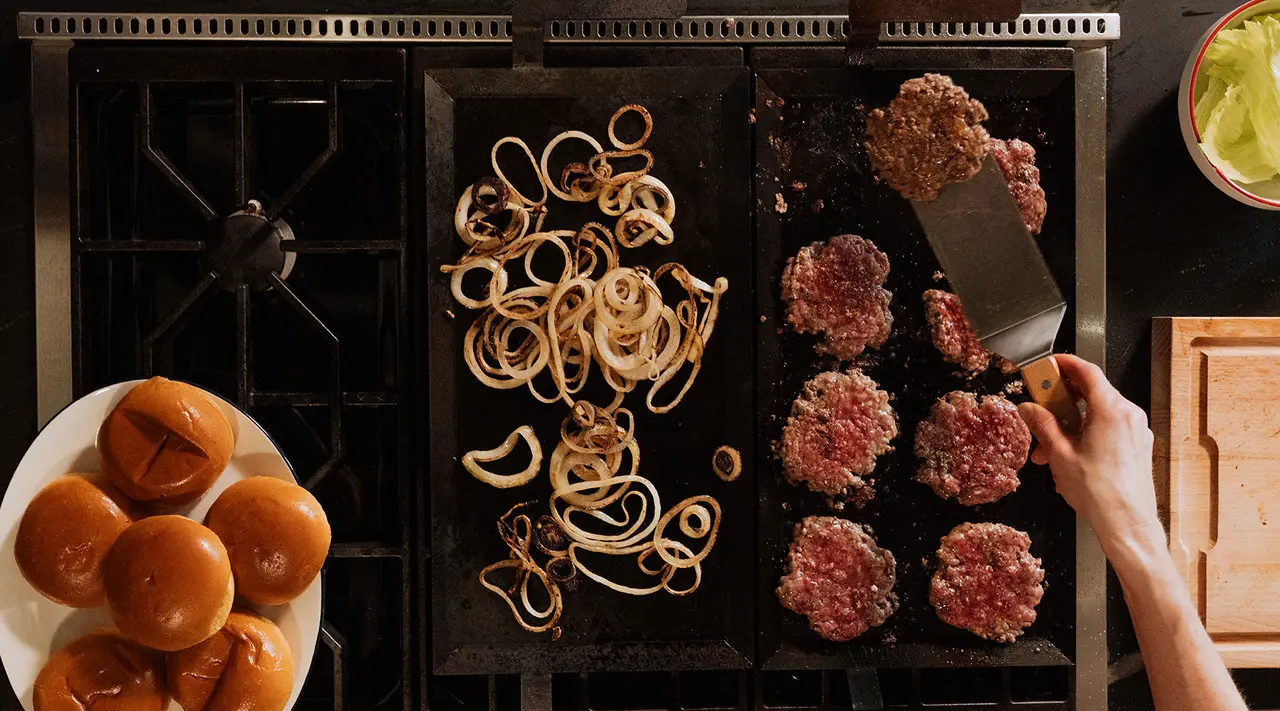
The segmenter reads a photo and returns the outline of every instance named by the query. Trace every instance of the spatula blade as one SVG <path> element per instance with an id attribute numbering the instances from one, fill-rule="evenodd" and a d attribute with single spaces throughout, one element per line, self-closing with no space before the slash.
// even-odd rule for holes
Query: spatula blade
<path id="1" fill-rule="evenodd" d="M 987 349 L 1022 366 L 1052 354 L 1055 339 L 1066 310 L 1066 304 L 994 158 L 987 156 L 978 175 L 969 181 L 945 186 L 934 201 L 911 201 L 928 240 L 953 289 L 960 298 L 973 329 Z"/>

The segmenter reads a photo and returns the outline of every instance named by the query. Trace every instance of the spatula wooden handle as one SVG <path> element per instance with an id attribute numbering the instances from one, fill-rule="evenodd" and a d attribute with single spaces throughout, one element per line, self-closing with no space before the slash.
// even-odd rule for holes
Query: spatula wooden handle
<path id="1" fill-rule="evenodd" d="M 1067 434 L 1074 434 L 1079 432 L 1082 422 L 1081 412 L 1073 396 L 1063 380 L 1056 361 L 1050 356 L 1023 367 L 1021 373 L 1034 401 L 1051 412 L 1061 422 Z"/>

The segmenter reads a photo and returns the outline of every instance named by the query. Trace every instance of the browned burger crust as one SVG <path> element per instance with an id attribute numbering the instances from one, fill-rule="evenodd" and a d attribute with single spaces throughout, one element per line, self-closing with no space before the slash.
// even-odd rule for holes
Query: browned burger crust
<path id="1" fill-rule="evenodd" d="M 896 565 L 893 553 L 877 546 L 870 528 L 840 518 L 809 516 L 796 526 L 794 539 L 788 552 L 788 572 L 781 580 L 777 593 L 784 607 L 807 616 L 812 629 L 826 639 L 840 642 L 852 639 L 885 622 L 898 609 L 898 599 L 893 590 L 896 580 Z"/>
<path id="2" fill-rule="evenodd" d="M 887 108 L 873 110 L 867 120 L 867 148 L 872 165 L 883 180 L 908 199 L 933 200 L 944 185 L 970 180 L 977 174 L 988 149 L 989 134 L 981 124 L 989 117 L 985 107 L 945 75 L 928 74 L 905 82 Z"/>

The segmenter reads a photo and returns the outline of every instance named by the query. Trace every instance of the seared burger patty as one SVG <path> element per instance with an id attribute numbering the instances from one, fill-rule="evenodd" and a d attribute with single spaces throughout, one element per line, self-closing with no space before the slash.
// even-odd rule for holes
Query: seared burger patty
<path id="1" fill-rule="evenodd" d="M 981 124 L 989 117 L 985 107 L 945 75 L 928 74 L 905 82 L 887 108 L 873 110 L 867 120 L 867 147 L 872 166 L 880 177 L 906 199 L 935 200 L 940 188 L 948 184 L 967 181 L 977 175 L 988 149 L 989 134 Z"/>
<path id="2" fill-rule="evenodd" d="M 856 367 L 845 373 L 835 372 L 822 373 L 806 383 L 801 394 L 793 403 L 791 414 L 783 430 L 780 452 L 787 478 L 793 483 L 806 485 L 815 492 L 852 499 L 859 506 L 875 496 L 869 476 L 874 470 L 877 457 L 893 450 L 889 443 L 898 433 L 897 419 L 889 403 L 889 396 L 869 377 Z"/>
<path id="3" fill-rule="evenodd" d="M 1036 607 L 1043 595 L 1044 572 L 1040 560 L 1030 555 L 1030 540 L 1027 534 L 1002 524 L 992 523 L 964 523 L 942 538 L 937 554 L 939 567 L 932 580 L 930 598 L 940 618 L 946 623 L 969 631 L 991 641 L 1013 643 L 1036 618 Z"/>
<path id="4" fill-rule="evenodd" d="M 892 552 L 878 547 L 869 528 L 840 518 L 810 516 L 797 525 L 788 556 L 788 573 L 779 581 L 778 596 L 785 607 L 808 617 L 812 629 L 826 639 L 841 642 L 852 639 L 885 622 L 897 609 L 898 601 L 893 589 L 896 578 L 896 566 Z"/>
<path id="5" fill-rule="evenodd" d="M 923 296 L 927 320 L 929 324 L 933 343 L 947 362 L 953 363 L 970 373 L 978 373 L 986 370 L 994 357 L 1004 373 L 1016 373 L 1016 365 L 987 351 L 972 328 L 958 296 L 952 293 L 940 290 L 927 290 Z"/>
<path id="6" fill-rule="evenodd" d="M 928 419 L 918 425 L 915 438 L 915 454 L 923 460 L 918 471 L 917 480 L 928 485 L 940 496 L 969 506 L 994 502 L 1017 489 L 1020 483 L 1018 473 L 1027 460 L 1031 442 L 1030 432 L 1013 403 L 998 395 L 986 395 L 979 400 L 973 393 L 956 391 L 935 402 Z"/>
<path id="7" fill-rule="evenodd" d="M 1005 140 L 991 139 L 988 145 L 991 154 L 998 164 L 1009 186 L 1010 191 L 1018 205 L 1029 231 L 1033 234 L 1040 234 L 1047 211 L 1046 195 L 1040 184 L 1040 171 L 1036 164 L 1036 151 L 1031 145 L 1018 139 Z"/>
<path id="8" fill-rule="evenodd" d="M 892 294 L 883 288 L 889 271 L 889 258 L 870 241 L 856 235 L 838 235 L 825 243 L 816 242 L 799 250 L 798 254 L 788 260 L 782 278 L 782 297 L 788 306 L 787 321 L 797 332 L 823 334 L 825 339 L 818 349 L 843 360 L 853 359 L 869 347 L 878 347 L 884 344 L 890 333 L 893 321 L 889 306 Z"/>

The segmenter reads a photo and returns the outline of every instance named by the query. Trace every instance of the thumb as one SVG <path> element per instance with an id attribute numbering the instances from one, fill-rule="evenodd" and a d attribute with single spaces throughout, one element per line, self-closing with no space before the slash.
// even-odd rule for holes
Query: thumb
<path id="1" fill-rule="evenodd" d="M 1041 446 L 1051 453 L 1064 452 L 1070 448 L 1070 440 L 1064 432 L 1056 417 L 1045 408 L 1035 403 L 1025 402 L 1018 405 L 1018 412 Z"/>

